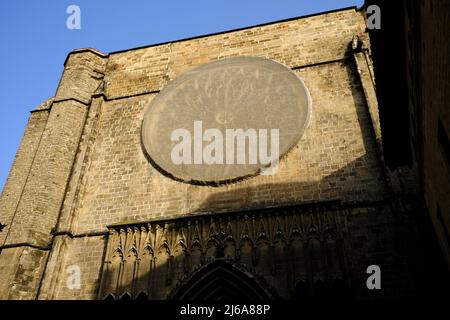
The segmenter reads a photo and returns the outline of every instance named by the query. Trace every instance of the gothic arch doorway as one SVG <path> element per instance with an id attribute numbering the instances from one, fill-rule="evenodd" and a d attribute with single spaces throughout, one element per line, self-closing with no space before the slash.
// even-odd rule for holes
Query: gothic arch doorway
<path id="1" fill-rule="evenodd" d="M 266 301 L 275 298 L 274 294 L 265 289 L 251 276 L 223 260 L 217 260 L 205 266 L 196 272 L 187 280 L 179 286 L 177 290 L 169 296 L 170 299 L 179 300 L 210 301 Z"/>

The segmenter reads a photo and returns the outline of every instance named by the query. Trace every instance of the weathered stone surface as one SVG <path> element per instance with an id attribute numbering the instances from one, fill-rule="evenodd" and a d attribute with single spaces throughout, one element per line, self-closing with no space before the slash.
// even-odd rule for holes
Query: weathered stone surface
<path id="1" fill-rule="evenodd" d="M 353 8 L 218 34 L 104 55 L 90 49 L 75 51 L 70 55 L 52 106 L 33 113 L 0 201 L 0 222 L 8 225 L 0 234 L 3 247 L 0 256 L 0 298 L 92 299 L 99 298 L 100 284 L 105 285 L 105 293 L 129 291 L 134 298 L 141 290 L 150 289 L 150 298 L 164 298 L 190 275 L 216 256 L 215 239 L 224 232 L 234 237 L 227 254 L 237 264 L 249 266 L 249 273 L 262 278 L 283 297 L 293 297 L 296 285 L 303 281 L 312 287 L 318 279 L 345 275 L 362 298 L 371 296 L 364 286 L 366 265 L 377 263 L 389 272 L 383 275 L 383 294 L 398 296 L 402 289 L 395 275 L 411 282 L 407 272 L 396 272 L 405 262 L 396 255 L 396 223 L 401 223 L 401 215 L 392 216 L 392 210 L 403 211 L 384 197 L 389 186 L 384 177 L 373 128 L 377 114 L 368 109 L 368 100 L 373 106 L 375 97 L 365 94 L 364 87 L 374 85 L 369 81 L 370 59 L 356 62 L 348 45 L 356 33 L 367 47 L 364 16 Z M 293 147 L 281 160 L 278 174 L 267 176 L 259 175 L 237 182 L 213 187 L 183 183 L 168 177 L 150 165 L 142 145 L 142 125 L 146 109 L 168 82 L 197 66 L 235 56 L 251 56 L 270 59 L 288 66 L 292 71 L 282 71 L 294 78 L 293 72 L 304 80 L 313 101 L 313 112 L 300 140 L 301 127 L 293 130 L 295 137 L 286 140 L 286 148 Z M 301 124 L 301 112 L 286 120 L 283 100 L 289 87 L 272 84 L 263 95 L 251 96 L 264 108 L 264 98 L 274 105 L 266 114 L 277 117 L 262 123 L 281 121 L 284 126 Z M 232 113 L 211 115 L 208 121 L 225 126 L 229 116 L 244 115 L 236 118 L 244 125 L 262 116 L 258 109 L 244 110 L 237 108 Z M 80 288 L 69 288 L 67 269 L 77 265 L 81 273 Z M 336 261 L 334 253 L 351 258 L 338 266 L 328 261 Z M 149 125 L 167 123 L 168 110 L 158 113 L 161 119 Z M 186 118 L 197 106 L 190 104 L 180 113 Z M 329 250 L 337 240 L 343 252 Z M 282 207 L 297 206 L 294 214 Z M 275 91 L 278 100 L 266 95 Z M 219 96 L 211 102 L 224 103 Z M 171 121 L 183 120 L 169 114 Z M 119 291 L 108 290 L 116 284 Z"/>
<path id="2" fill-rule="evenodd" d="M 259 156 L 259 151 L 272 156 L 275 146 L 271 145 L 273 129 L 277 130 L 280 138 L 272 140 L 278 144 L 277 149 L 281 157 L 298 142 L 307 124 L 311 110 L 311 100 L 308 91 L 299 76 L 281 64 L 267 59 L 252 57 L 239 57 L 220 60 L 193 69 L 180 76 L 170 83 L 152 100 L 145 113 L 142 128 L 142 138 L 144 147 L 151 160 L 167 174 L 183 181 L 206 183 L 216 183 L 236 180 L 243 177 L 253 175 L 266 165 Z M 172 134 L 179 129 L 185 129 L 190 133 L 189 146 L 189 164 L 176 164 L 172 158 L 172 151 L 180 140 L 172 140 Z M 220 141 L 220 146 L 214 151 L 223 153 L 214 164 L 206 163 L 202 157 L 195 163 L 196 144 L 199 139 L 203 146 L 198 148 L 202 156 L 207 145 Z M 230 140 L 226 133 L 226 129 L 234 131 L 241 128 L 246 133 L 255 133 L 257 141 L 245 137 L 245 148 L 238 150 L 238 139 L 234 137 Z M 222 135 L 203 142 L 203 133 L 209 129 L 218 129 Z M 194 123 L 200 121 L 202 129 L 197 137 L 194 128 Z M 244 152 L 245 159 L 239 163 L 237 156 L 237 152 Z M 265 140 L 257 136 L 262 129 L 266 133 Z M 267 148 L 261 147 L 261 140 L 267 141 Z M 256 161 L 251 162 L 252 151 Z"/>

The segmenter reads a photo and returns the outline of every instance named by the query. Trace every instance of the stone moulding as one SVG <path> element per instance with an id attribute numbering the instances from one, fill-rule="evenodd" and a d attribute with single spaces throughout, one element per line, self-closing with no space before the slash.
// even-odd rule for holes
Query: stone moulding
<path id="1" fill-rule="evenodd" d="M 259 283 L 268 283 L 266 290 L 276 281 L 283 281 L 287 274 L 290 288 L 294 286 L 296 282 L 317 279 L 328 281 L 345 278 L 347 268 L 343 243 L 343 232 L 345 232 L 345 211 L 314 207 L 308 208 L 291 207 L 280 210 L 274 209 L 257 210 L 249 212 L 214 215 L 207 215 L 176 220 L 163 220 L 150 222 L 109 226 L 109 233 L 99 295 L 100 300 L 111 294 L 117 298 L 127 292 L 134 298 L 142 292 L 154 299 L 165 298 L 175 296 L 177 290 L 197 272 L 213 261 L 222 260 L 255 276 Z M 279 261 L 289 262 L 281 265 Z"/>

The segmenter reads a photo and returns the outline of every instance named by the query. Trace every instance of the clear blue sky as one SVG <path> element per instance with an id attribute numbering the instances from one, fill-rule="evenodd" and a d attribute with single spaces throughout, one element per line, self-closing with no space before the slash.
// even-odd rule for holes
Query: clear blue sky
<path id="1" fill-rule="evenodd" d="M 92 47 L 106 53 L 151 44 L 233 29 L 293 17 L 351 6 L 361 6 L 364 0 L 175 0 L 142 0 L 138 1 L 90 0 L 42 0 L 38 1 L 12 0 L 0 3 L 0 96 L 0 186 L 2 190 L 21 139 L 31 110 L 55 93 L 63 68 L 63 63 L 68 53 L 75 48 Z M 67 15 L 66 10 L 70 4 L 78 5 L 81 10 L 81 30 L 69 30 L 66 26 Z"/>

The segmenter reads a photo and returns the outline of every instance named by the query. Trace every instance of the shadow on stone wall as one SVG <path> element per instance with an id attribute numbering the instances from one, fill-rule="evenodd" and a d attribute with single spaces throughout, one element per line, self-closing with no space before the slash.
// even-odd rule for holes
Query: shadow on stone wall
<path id="1" fill-rule="evenodd" d="M 116 251 L 108 258 L 98 295 L 98 299 L 149 299 L 226 300 L 299 299 L 304 302 L 346 299 L 395 299 L 439 296 L 445 289 L 438 280 L 446 281 L 433 235 L 425 229 L 420 198 L 411 203 L 411 195 L 396 198 L 386 197 L 380 168 L 372 164 L 375 159 L 363 156 L 318 182 L 302 183 L 269 184 L 210 195 L 195 212 L 210 212 L 207 214 L 151 223 L 157 230 L 150 246 L 130 247 L 122 252 Z M 366 285 L 366 268 L 373 264 L 379 265 L 383 273 L 383 289 L 368 291 Z M 300 201 L 295 196 L 306 190 L 322 190 L 330 193 L 329 198 Z M 249 197 L 254 192 L 260 192 L 270 199 L 262 208 L 253 207 Z M 275 200 L 277 194 L 293 194 L 292 202 L 280 203 Z M 197 222 L 201 227 L 198 236 L 186 235 L 188 226 L 193 228 Z M 124 227 L 125 234 L 141 228 L 143 224 Z M 233 221 L 235 232 L 227 231 L 226 220 Z M 331 197 L 333 190 L 339 189 L 346 196 Z M 145 258 L 149 264 L 144 268 L 148 273 L 139 271 Z M 266 226 L 259 230 L 256 221 Z M 368 169 L 373 179 L 367 178 Z M 116 264 L 116 269 L 107 267 Z"/>
<path id="2" fill-rule="evenodd" d="M 380 299 L 413 296 L 418 293 L 413 279 L 424 271 L 416 269 L 410 263 L 422 255 L 420 251 L 420 242 L 415 231 L 414 212 L 408 211 L 400 201 L 383 200 L 384 190 L 380 168 L 372 164 L 374 160 L 363 156 L 318 182 L 302 183 L 269 184 L 210 195 L 195 212 L 211 212 L 200 217 L 194 216 L 153 223 L 154 235 L 147 246 L 138 245 L 111 252 L 106 263 L 98 298 L 121 299 L 162 299 L 227 300 L 234 299 L 247 300 L 268 298 L 299 299 L 304 302 L 317 300 L 338 299 Z M 366 285 L 366 267 L 376 263 L 383 271 L 383 290 L 368 292 Z M 302 200 L 294 197 L 299 194 L 304 194 L 306 190 L 322 190 L 329 193 L 329 198 Z M 137 238 L 144 239 L 142 225 L 125 226 L 116 233 L 126 237 L 139 232 Z M 252 207 L 249 195 L 255 192 L 263 194 L 269 199 L 263 208 Z M 282 204 L 276 201 L 276 195 L 292 193 L 292 200 Z M 187 226 L 194 228 L 197 222 L 201 227 L 197 236 L 187 235 Z M 233 222 L 233 232 L 227 231 L 227 219 Z M 140 271 L 145 258 L 148 264 L 143 268 L 149 272 Z M 340 190 L 335 199 L 331 196 L 335 190 Z M 259 222 L 264 226 L 261 230 L 258 226 Z M 216 237 L 224 237 L 220 242 Z"/>
<path id="3" fill-rule="evenodd" d="M 423 214 L 420 200 L 410 196 L 395 198 L 386 182 L 367 106 L 354 62 L 346 63 L 359 124 L 362 133 L 366 154 L 318 181 L 266 184 L 210 195 L 194 212 L 208 213 L 202 217 L 194 216 L 158 222 L 118 227 L 117 238 L 150 239 L 148 235 L 154 232 L 154 238 L 134 246 L 114 245 L 105 263 L 98 295 L 99 299 L 145 300 L 149 299 L 226 300 L 242 301 L 276 299 L 297 299 L 301 302 L 358 299 L 396 299 L 439 295 L 441 288 L 436 289 L 437 273 L 429 280 L 431 265 L 417 262 L 425 259 L 433 263 L 439 260 L 430 248 L 435 244 L 430 234 L 424 231 L 421 218 Z M 368 291 L 366 285 L 366 268 L 373 264 L 379 265 L 383 273 L 383 290 Z M 199 225 L 198 236 L 182 234 Z M 252 200 L 256 197 L 268 199 L 263 204 Z M 232 221 L 235 230 L 227 229 L 227 222 Z"/>

